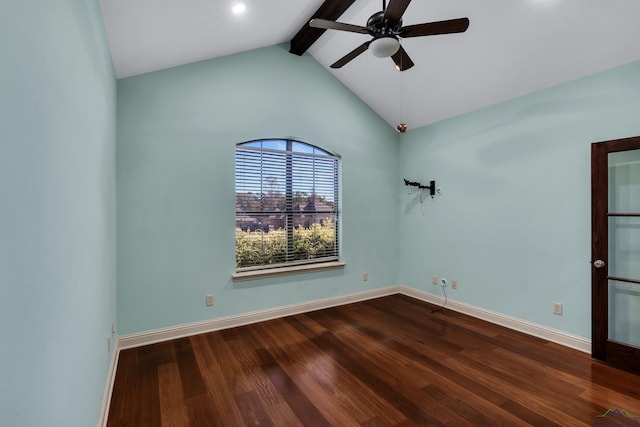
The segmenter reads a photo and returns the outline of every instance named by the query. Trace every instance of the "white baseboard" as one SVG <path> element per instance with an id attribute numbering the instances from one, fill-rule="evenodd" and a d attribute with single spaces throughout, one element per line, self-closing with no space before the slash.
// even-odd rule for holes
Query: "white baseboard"
<path id="1" fill-rule="evenodd" d="M 449 299 L 446 306 L 449 309 L 486 321 L 537 337 L 574 349 L 587 353 L 591 353 L 591 340 L 551 328 L 481 308 Z M 436 305 L 440 305 L 444 304 L 444 297 L 439 296 L 420 290 L 400 285 L 398 285 L 398 292 L 408 296 L 428 302 Z"/>
<path id="2" fill-rule="evenodd" d="M 103 398 L 100 415 L 97 423 L 97 427 L 106 427 L 112 394 L 118 362 L 120 349 L 119 348 L 119 339 L 116 335 L 114 344 L 113 346 L 112 355 L 107 377 Z"/>
<path id="3" fill-rule="evenodd" d="M 123 349 L 132 348 L 183 337 L 255 323 L 287 316 L 366 300 L 399 293 L 437 305 L 444 304 L 444 298 L 430 293 L 401 285 L 397 285 L 388 287 L 336 297 L 242 314 L 137 333 L 119 337 L 116 352 Z M 447 303 L 447 308 L 461 313 L 569 347 L 587 353 L 591 353 L 591 343 L 589 339 L 499 313 L 449 299 Z"/>
<path id="4" fill-rule="evenodd" d="M 181 325 L 122 336 L 119 337 L 119 349 L 127 349 L 183 337 L 245 325 L 292 315 L 366 300 L 399 293 L 399 285 L 385 288 L 371 290 L 348 295 L 308 302 L 248 313 Z"/>

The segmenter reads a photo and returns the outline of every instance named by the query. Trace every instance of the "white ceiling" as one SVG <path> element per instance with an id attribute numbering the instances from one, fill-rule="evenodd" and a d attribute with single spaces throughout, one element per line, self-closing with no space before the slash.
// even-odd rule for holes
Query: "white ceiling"
<path id="1" fill-rule="evenodd" d="M 470 27 L 465 33 L 403 39 L 403 46 L 416 65 L 405 72 L 397 72 L 391 59 L 377 59 L 366 52 L 339 70 L 328 69 L 329 65 L 368 39 L 367 35 L 329 30 L 307 51 L 393 127 L 402 121 L 412 129 L 560 83 L 640 59 L 640 0 L 414 0 L 404 13 L 404 25 L 464 17 L 470 17 Z M 286 42 L 290 40 L 324 1 L 321 0 L 100 0 L 116 76 L 121 78 Z M 364 26 L 369 16 L 382 8 L 382 0 L 357 0 L 339 20 L 343 22 Z M 241 1 L 248 7 L 243 15 L 233 15 L 230 7 Z"/>

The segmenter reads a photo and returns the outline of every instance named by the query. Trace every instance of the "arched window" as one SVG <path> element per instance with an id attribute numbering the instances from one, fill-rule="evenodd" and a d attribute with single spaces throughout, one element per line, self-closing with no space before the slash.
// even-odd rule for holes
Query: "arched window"
<path id="1" fill-rule="evenodd" d="M 300 141 L 284 139 L 263 139 L 237 144 L 235 154 L 236 230 L 236 271 L 254 270 L 301 264 L 325 262 L 338 260 L 338 226 L 339 210 L 338 183 L 339 157 L 317 147 Z"/>

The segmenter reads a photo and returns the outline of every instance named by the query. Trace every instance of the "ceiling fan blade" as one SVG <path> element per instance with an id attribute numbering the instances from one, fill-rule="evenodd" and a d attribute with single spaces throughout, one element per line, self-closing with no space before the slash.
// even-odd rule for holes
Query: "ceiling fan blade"
<path id="1" fill-rule="evenodd" d="M 405 26 L 401 28 L 399 35 L 404 38 L 424 36 L 465 32 L 469 25 L 469 18 L 462 18 L 442 21 Z"/>
<path id="2" fill-rule="evenodd" d="M 400 46 L 397 52 L 391 57 L 396 65 L 396 68 L 400 71 L 404 71 L 414 66 L 414 63 L 403 48 L 404 47 Z"/>
<path id="3" fill-rule="evenodd" d="M 401 18 L 411 1 L 412 0 L 390 0 L 388 5 L 384 13 L 383 22 L 387 21 L 394 23 L 400 22 Z"/>
<path id="4" fill-rule="evenodd" d="M 370 34 L 367 28 L 361 26 L 322 19 L 313 19 L 309 22 L 309 26 L 314 28 L 338 30 L 352 32 L 364 34 Z"/>
<path id="5" fill-rule="evenodd" d="M 342 67 L 368 49 L 370 41 L 368 41 L 359 46 L 352 51 L 347 54 L 329 67 L 333 68 L 340 68 Z"/>

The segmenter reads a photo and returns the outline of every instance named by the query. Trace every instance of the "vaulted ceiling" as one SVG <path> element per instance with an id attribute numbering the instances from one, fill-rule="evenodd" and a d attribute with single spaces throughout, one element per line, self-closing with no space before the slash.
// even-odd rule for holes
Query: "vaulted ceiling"
<path id="1" fill-rule="evenodd" d="M 402 39 L 402 45 L 416 66 L 400 73 L 389 58 L 378 59 L 366 52 L 339 69 L 328 68 L 332 63 L 369 39 L 369 35 L 331 30 L 324 32 L 308 49 L 306 55 L 311 55 L 393 127 L 402 121 L 411 129 L 600 71 L 640 59 L 640 24 L 640 0 L 412 0 L 403 17 L 403 25 L 468 17 L 471 24 L 465 33 Z M 100 0 L 105 26 L 117 77 L 121 78 L 291 41 L 326 2 L 318 0 Z M 337 1 L 348 8 L 343 12 L 334 10 L 335 4 L 327 13 L 341 14 L 338 21 L 364 26 L 371 15 L 382 9 L 382 0 Z M 243 13 L 233 14 L 232 7 L 241 2 L 247 6 Z"/>

